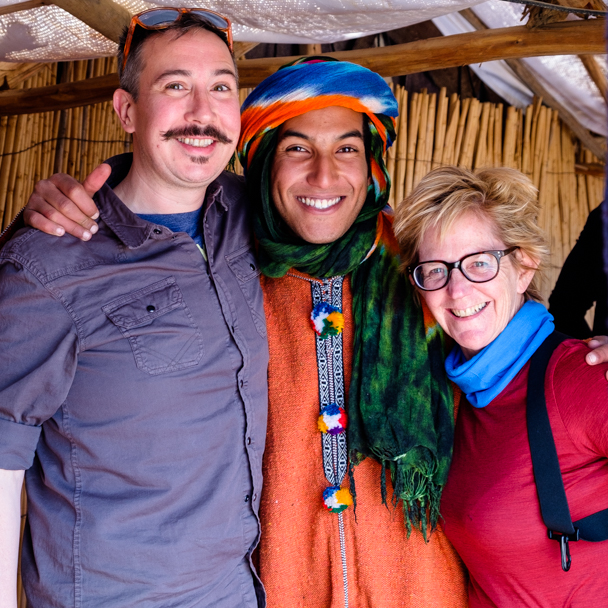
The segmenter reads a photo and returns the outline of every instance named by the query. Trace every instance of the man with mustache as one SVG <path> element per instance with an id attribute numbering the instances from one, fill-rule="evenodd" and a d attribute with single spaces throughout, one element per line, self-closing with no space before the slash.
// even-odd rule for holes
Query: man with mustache
<path id="1" fill-rule="evenodd" d="M 234 152 L 240 129 L 239 98 L 229 21 L 207 10 L 154 9 L 135 17 L 120 47 L 121 87 L 114 93 L 114 107 L 126 132 L 133 134 L 134 153 L 110 159 L 112 175 L 96 196 L 101 218 L 99 232 L 89 245 L 71 237 L 57 239 L 30 229 L 20 231 L 0 254 L 0 439 L 0 607 L 15 607 L 21 487 L 25 469 L 29 517 L 23 545 L 22 575 L 29 604 L 37 606 L 263 607 L 264 593 L 251 564 L 251 553 L 258 542 L 262 460 L 267 418 L 267 345 L 262 300 L 241 179 L 223 171 Z"/>

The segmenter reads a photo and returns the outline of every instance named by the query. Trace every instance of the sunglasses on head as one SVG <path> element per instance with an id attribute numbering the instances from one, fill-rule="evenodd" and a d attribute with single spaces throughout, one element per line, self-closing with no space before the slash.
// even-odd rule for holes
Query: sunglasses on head
<path id="1" fill-rule="evenodd" d="M 148 30 L 160 30 L 165 29 L 181 19 L 184 14 L 190 14 L 195 16 L 224 34 L 230 51 L 233 52 L 233 42 L 231 24 L 229 19 L 216 12 L 205 9 L 197 8 L 174 8 L 166 7 L 150 9 L 133 16 L 130 23 L 124 47 L 122 69 L 124 70 L 135 30 L 136 25 Z"/>

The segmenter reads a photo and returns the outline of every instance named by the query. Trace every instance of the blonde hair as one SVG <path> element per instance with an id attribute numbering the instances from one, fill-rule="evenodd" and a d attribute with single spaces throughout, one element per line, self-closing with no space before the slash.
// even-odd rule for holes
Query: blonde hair
<path id="1" fill-rule="evenodd" d="M 533 261 L 535 274 L 525 294 L 528 299 L 541 300 L 539 285 L 549 254 L 546 236 L 537 223 L 539 208 L 536 189 L 530 179 L 517 170 L 506 168 L 488 168 L 473 171 L 457 167 L 441 167 L 429 172 L 416 187 L 399 205 L 395 214 L 394 230 L 401 250 L 402 272 L 417 263 L 420 245 L 428 229 L 439 228 L 441 239 L 454 222 L 468 212 L 473 212 L 490 221 L 495 228 L 495 235 L 500 238 L 507 248 L 516 246 Z M 515 265 L 524 266 L 514 254 L 511 259 Z"/>

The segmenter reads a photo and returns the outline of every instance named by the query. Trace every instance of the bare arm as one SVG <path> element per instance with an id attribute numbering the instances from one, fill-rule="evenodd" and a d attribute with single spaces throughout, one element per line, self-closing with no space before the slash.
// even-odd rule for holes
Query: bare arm
<path id="1" fill-rule="evenodd" d="M 37 183 L 24 211 L 24 222 L 31 226 L 49 234 L 60 236 L 66 233 L 70 234 L 85 241 L 89 240 L 97 230 L 97 225 L 94 220 L 99 214 L 92 197 L 108 178 L 111 170 L 108 164 L 101 164 L 92 171 L 82 184 L 67 174 L 55 174 L 48 179 L 42 180 Z"/>
<path id="2" fill-rule="evenodd" d="M 19 551 L 21 494 L 24 475 L 24 470 L 8 470 L 0 469 L 0 608 L 17 608 L 17 593 L 16 588 L 18 555 Z"/>

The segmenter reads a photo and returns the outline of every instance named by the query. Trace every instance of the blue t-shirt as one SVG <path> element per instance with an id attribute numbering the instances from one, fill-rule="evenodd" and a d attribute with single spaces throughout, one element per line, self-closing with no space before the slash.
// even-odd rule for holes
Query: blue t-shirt
<path id="1" fill-rule="evenodd" d="M 199 247 L 203 248 L 203 236 L 201 226 L 199 220 L 202 207 L 194 211 L 170 214 L 136 214 L 142 219 L 151 223 L 162 225 L 174 232 L 183 232 L 189 235 Z"/>

